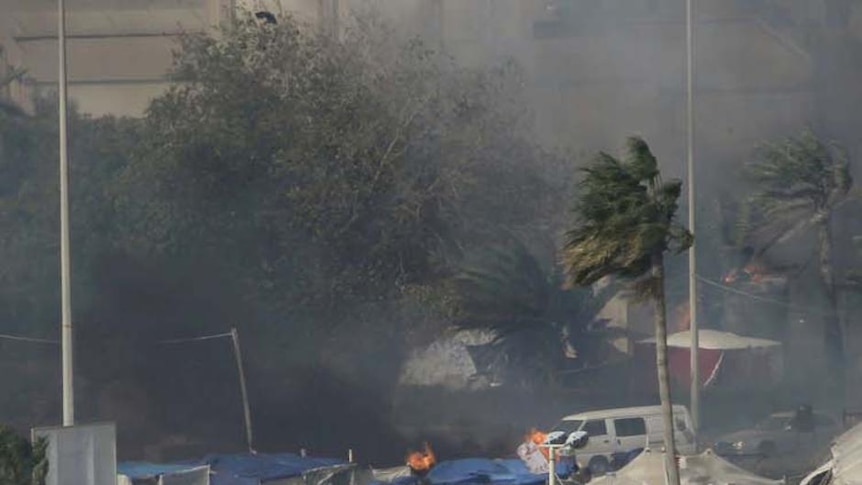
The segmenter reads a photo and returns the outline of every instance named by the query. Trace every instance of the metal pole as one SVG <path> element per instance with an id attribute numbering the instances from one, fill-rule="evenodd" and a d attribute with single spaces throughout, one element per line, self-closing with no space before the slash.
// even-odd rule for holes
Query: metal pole
<path id="1" fill-rule="evenodd" d="M 250 453 L 255 453 L 253 446 L 253 438 L 251 416 L 246 384 L 243 364 L 238 335 L 236 328 L 231 328 L 231 334 L 241 390 L 244 415 L 244 419 L 246 434 L 247 446 Z"/>
<path id="2" fill-rule="evenodd" d="M 695 214 L 694 137 L 693 88 L 693 23 L 692 0 L 686 0 L 686 50 L 687 56 L 686 65 L 687 71 L 686 75 L 687 93 L 686 107 L 687 117 L 687 167 L 688 189 L 688 229 L 695 233 Z M 699 334 L 697 316 L 696 243 L 688 251 L 689 261 L 689 302 L 691 345 L 690 349 L 691 405 L 693 431 L 696 437 L 700 426 L 700 383 L 699 360 Z"/>
<path id="3" fill-rule="evenodd" d="M 73 345 L 73 331 L 71 317 L 70 262 L 68 158 L 67 115 L 66 39 L 65 32 L 65 7 L 64 0 L 58 0 L 59 98 L 59 147 L 60 163 L 59 167 L 60 185 L 60 230 L 61 274 L 61 310 L 62 382 L 63 426 L 74 426 Z"/>
<path id="4" fill-rule="evenodd" d="M 548 463 L 549 461 L 549 468 L 548 485 L 555 485 L 556 480 L 555 465 L 555 452 L 556 450 L 554 446 L 548 446 L 549 454 Z"/>

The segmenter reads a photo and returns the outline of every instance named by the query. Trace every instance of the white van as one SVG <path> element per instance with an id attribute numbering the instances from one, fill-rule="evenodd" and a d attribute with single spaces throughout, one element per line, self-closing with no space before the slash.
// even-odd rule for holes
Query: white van
<path id="1" fill-rule="evenodd" d="M 661 410 L 661 406 L 646 406 L 590 411 L 564 417 L 553 429 L 567 432 L 584 431 L 590 435 L 586 446 L 576 451 L 578 466 L 588 466 L 593 473 L 601 474 L 609 470 L 613 454 L 625 453 L 641 448 L 659 449 L 663 447 L 663 433 L 664 429 Z M 691 419 L 687 409 L 681 405 L 674 405 L 673 410 L 675 425 L 675 442 L 678 454 L 696 454 L 696 446 L 692 432 Z"/>

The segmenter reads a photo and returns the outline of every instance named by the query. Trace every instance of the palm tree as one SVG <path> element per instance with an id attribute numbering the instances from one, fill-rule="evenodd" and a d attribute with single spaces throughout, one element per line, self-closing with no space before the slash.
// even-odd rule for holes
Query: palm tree
<path id="1" fill-rule="evenodd" d="M 534 384 L 537 376 L 542 376 L 545 382 L 554 382 L 554 373 L 561 368 L 566 342 L 560 340 L 572 341 L 579 362 L 588 360 L 590 353 L 596 350 L 595 342 L 586 327 L 598 311 L 607 291 L 594 296 L 588 291 L 576 291 L 561 288 L 562 276 L 552 263 L 553 258 L 546 264 L 518 238 L 511 237 L 495 246 L 470 255 L 453 280 L 457 296 L 457 316 L 455 324 L 458 328 L 489 330 L 496 336 L 493 344 L 508 361 L 509 365 L 524 371 L 523 377 Z"/>
<path id="2" fill-rule="evenodd" d="M 756 160 L 748 166 L 747 172 L 757 188 L 749 202 L 751 209 L 756 212 L 746 224 L 747 241 L 759 255 L 777 245 L 804 234 L 816 233 L 820 280 L 830 309 L 823 322 L 824 342 L 830 371 L 835 384 L 842 393 L 844 389 L 844 337 L 838 313 L 837 287 L 833 264 L 833 242 L 832 223 L 836 209 L 850 199 L 850 191 L 853 184 L 848 161 L 839 147 L 821 141 L 808 130 L 801 135 L 767 144 L 758 150 Z"/>
<path id="3" fill-rule="evenodd" d="M 682 185 L 681 180 L 663 181 L 655 158 L 644 140 L 634 137 L 628 139 L 625 160 L 620 160 L 602 152 L 584 169 L 585 177 L 581 183 L 574 210 L 576 218 L 573 228 L 567 232 L 563 258 L 568 285 L 579 286 L 590 285 L 604 277 L 612 275 L 621 277 L 632 282 L 637 295 L 653 301 L 655 305 L 656 358 L 660 399 L 663 413 L 667 473 L 670 485 L 679 485 L 679 475 L 675 458 L 674 430 L 668 369 L 664 261 L 664 253 L 669 250 L 683 252 L 691 246 L 694 238 L 687 229 L 674 221 Z"/>

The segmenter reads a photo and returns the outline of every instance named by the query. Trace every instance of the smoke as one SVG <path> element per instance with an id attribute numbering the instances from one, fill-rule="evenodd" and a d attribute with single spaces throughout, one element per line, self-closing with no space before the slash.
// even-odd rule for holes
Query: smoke
<path id="1" fill-rule="evenodd" d="M 459 395 L 440 389 L 402 389 L 397 386 L 398 369 L 412 347 L 428 343 L 435 335 L 412 336 L 408 314 L 383 302 L 351 315 L 266 314 L 254 303 L 237 298 L 239 282 L 196 265 L 152 267 L 121 255 L 107 254 L 93 264 L 97 304 L 77 319 L 84 323 L 78 335 L 81 419 L 117 419 L 120 431 L 120 451 L 123 458 L 173 459 L 209 451 L 237 451 L 245 449 L 238 378 L 229 341 L 216 341 L 172 347 L 158 344 L 163 339 L 223 332 L 236 325 L 244 346 L 258 448 L 343 456 L 352 447 L 360 460 L 397 464 L 406 448 L 429 438 L 442 459 L 467 453 L 506 454 L 529 426 L 550 427 L 562 415 L 582 409 L 651 403 L 652 396 L 632 396 L 612 378 L 590 381 L 589 395 L 549 390 L 529 391 L 511 389 Z M 536 141 L 572 160 L 572 167 L 597 150 L 615 151 L 628 135 L 639 134 L 649 142 L 667 177 L 685 178 L 685 30 L 683 1 L 471 0 L 355 0 L 350 8 L 375 8 L 407 35 L 420 35 L 464 65 L 488 67 L 512 58 L 522 69 Z M 845 145 L 852 160 L 862 151 L 857 134 L 862 67 L 853 26 L 832 25 L 817 9 L 806 9 L 791 2 L 710 1 L 695 3 L 695 148 L 699 274 L 718 282 L 730 270 L 749 262 L 728 240 L 736 206 L 748 193 L 739 173 L 760 141 L 798 133 L 806 125 Z M 734 303 L 724 289 L 703 286 L 700 297 L 703 310 L 703 326 L 755 333 L 763 329 L 739 320 L 767 318 L 776 338 L 798 330 L 803 340 L 816 338 L 816 312 L 793 311 L 772 302 L 750 305 L 736 313 L 720 310 Z M 26 362 L 3 372 L 45 386 L 28 385 L 4 411 L 21 419 L 18 427 L 50 423 L 59 412 L 50 390 L 57 389 L 56 356 L 47 349 L 12 351 L 4 343 L 3 354 Z M 714 427 L 750 412 L 750 419 L 774 409 L 796 407 L 798 399 L 814 399 L 816 373 L 789 382 L 805 393 L 767 396 L 706 396 Z M 836 220 L 838 268 L 856 265 L 849 238 L 862 232 L 858 219 L 841 215 Z M 687 268 L 685 255 L 669 259 L 671 308 L 687 299 Z M 810 269 L 794 275 L 794 290 L 775 297 L 813 308 L 814 277 Z M 300 346 L 287 329 L 276 339 L 274 330 L 294 323 L 338 318 L 351 319 L 351 327 L 330 331 L 309 324 Z M 558 238 L 569 206 L 560 206 L 558 223 L 526 244 L 539 245 Z M 807 260 L 809 243 L 802 241 L 773 264 Z M 271 1 L 263 6 L 278 14 L 282 11 Z M 685 390 L 676 389 L 676 396 L 684 400 Z"/>

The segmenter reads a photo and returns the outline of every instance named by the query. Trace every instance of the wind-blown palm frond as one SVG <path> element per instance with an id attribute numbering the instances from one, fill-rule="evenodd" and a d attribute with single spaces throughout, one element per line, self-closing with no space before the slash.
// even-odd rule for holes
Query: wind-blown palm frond
<path id="1" fill-rule="evenodd" d="M 809 131 L 800 136 L 766 144 L 757 151 L 755 161 L 748 165 L 747 173 L 756 186 L 756 191 L 749 201 L 747 246 L 753 248 L 756 254 L 761 254 L 773 247 L 791 240 L 802 234 L 816 233 L 819 242 L 813 254 L 818 255 L 821 284 L 832 311 L 824 319 L 823 329 L 826 354 L 833 383 L 843 392 L 844 388 L 844 331 L 838 316 L 837 284 L 833 266 L 832 218 L 836 210 L 851 198 L 852 181 L 848 159 L 839 146 L 822 142 Z"/>
<path id="2" fill-rule="evenodd" d="M 666 310 L 664 288 L 664 252 L 671 250 L 680 252 L 689 248 L 694 240 L 691 233 L 674 221 L 682 186 L 680 181 L 664 182 L 661 178 L 657 162 L 646 143 L 641 138 L 630 138 L 627 143 L 625 160 L 620 161 L 605 153 L 601 153 L 584 169 L 585 177 L 581 183 L 574 210 L 576 217 L 574 228 L 567 232 L 563 260 L 569 286 L 584 286 L 592 284 L 605 276 L 614 275 L 634 280 L 634 290 L 640 297 L 652 299 L 655 303 L 656 356 L 659 394 L 665 430 L 664 437 L 668 483 L 679 485 L 678 466 L 673 458 L 675 453 L 668 364 Z"/>
<path id="3" fill-rule="evenodd" d="M 605 292 L 595 297 L 587 290 L 562 289 L 562 275 L 550 264 L 545 264 L 519 240 L 513 239 L 507 243 L 485 250 L 470 257 L 454 281 L 458 296 L 458 316 L 454 324 L 459 328 L 489 330 L 496 336 L 494 344 L 507 356 L 509 363 L 529 372 L 548 375 L 560 367 L 564 349 L 564 335 L 568 335 L 578 354 L 588 361 L 593 340 L 587 328 L 607 296 Z"/>
<path id="4" fill-rule="evenodd" d="M 757 187 L 756 192 L 749 198 L 747 220 L 742 222 L 746 232 L 745 242 L 761 253 L 776 245 L 790 240 L 823 222 L 830 217 L 833 210 L 848 200 L 853 182 L 850 172 L 848 160 L 842 150 L 835 145 L 822 142 L 810 131 L 805 131 L 801 136 L 763 145 L 757 150 L 755 161 L 747 165 L 747 174 Z"/>
<path id="5" fill-rule="evenodd" d="M 633 279 L 645 276 L 651 266 L 651 256 L 657 251 L 683 251 L 689 248 L 693 241 L 691 233 L 674 221 L 681 189 L 681 182 L 677 180 L 665 182 L 661 179 L 656 160 L 643 140 L 639 138 L 629 138 L 627 145 L 627 158 L 623 161 L 601 152 L 584 171 L 585 176 L 579 187 L 581 191 L 575 206 L 576 227 L 567 233 L 563 259 L 568 275 L 566 283 L 570 286 L 582 286 L 589 285 L 608 275 L 617 275 Z"/>

